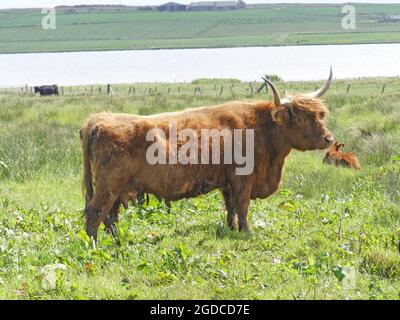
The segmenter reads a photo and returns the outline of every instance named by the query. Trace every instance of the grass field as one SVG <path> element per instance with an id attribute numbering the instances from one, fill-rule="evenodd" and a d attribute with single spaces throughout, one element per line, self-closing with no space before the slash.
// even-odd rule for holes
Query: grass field
<path id="1" fill-rule="evenodd" d="M 343 30 L 341 22 L 344 16 L 341 5 L 285 5 L 281 4 L 262 9 L 250 9 L 226 12 L 197 12 L 169 13 L 149 12 L 133 10 L 103 11 L 81 11 L 75 12 L 61 11 L 57 13 L 56 30 L 42 30 L 41 23 L 44 16 L 40 10 L 0 10 L 0 53 L 59 51 L 174 48 L 223 47 L 247 46 L 288 45 L 368 43 L 385 43 L 400 42 L 400 23 L 378 23 L 381 16 L 400 14 L 400 4 L 355 4 L 357 22 L 355 30 Z"/>
<path id="2" fill-rule="evenodd" d="M 267 99 L 266 93 L 251 97 L 249 84 L 231 80 L 201 80 L 191 84 L 158 84 L 158 94 L 144 94 L 151 84 L 136 84 L 137 95 L 127 96 L 128 86 L 118 86 L 117 96 L 91 95 L 82 88 L 74 88 L 72 95 L 44 98 L 12 92 L 0 94 L 0 298 L 13 299 L 231 299 L 400 299 L 400 255 L 397 248 L 399 239 L 400 215 L 400 79 L 353 79 L 350 93 L 346 95 L 347 81 L 336 81 L 325 99 L 330 108 L 329 127 L 335 136 L 359 156 L 363 169 L 359 172 L 322 165 L 323 152 L 292 152 L 287 161 L 283 184 L 279 192 L 266 200 L 253 201 L 250 208 L 251 235 L 232 232 L 225 225 L 225 208 L 218 192 L 186 201 L 175 202 L 170 215 L 164 205 L 152 198 L 149 207 L 123 209 L 120 223 L 121 245 L 116 245 L 110 236 L 101 231 L 98 244 L 95 248 L 84 232 L 83 199 L 80 189 L 82 165 L 78 129 L 90 113 L 103 110 L 147 114 L 217 103 L 233 99 Z M 280 89 L 287 87 L 290 92 L 313 90 L 318 83 L 277 83 Z M 233 84 L 235 96 L 227 89 L 219 96 L 220 84 Z M 202 87 L 202 94 L 192 95 L 196 86 Z M 387 85 L 385 93 L 380 94 L 383 83 Z"/>

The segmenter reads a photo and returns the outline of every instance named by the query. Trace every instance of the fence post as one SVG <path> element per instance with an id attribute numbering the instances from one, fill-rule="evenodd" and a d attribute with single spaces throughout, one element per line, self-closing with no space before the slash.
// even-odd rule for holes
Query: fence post
<path id="1" fill-rule="evenodd" d="M 107 84 L 107 95 L 111 95 L 114 96 L 114 94 L 111 84 Z"/>
<path id="2" fill-rule="evenodd" d="M 222 84 L 220 91 L 220 95 L 224 94 L 223 93 L 224 87 Z"/>
<path id="3" fill-rule="evenodd" d="M 256 94 L 260 93 L 263 89 L 265 86 L 267 89 L 266 88 L 267 92 L 268 92 L 267 84 L 265 81 L 260 88 L 256 91 Z"/>
<path id="4" fill-rule="evenodd" d="M 348 94 L 350 90 L 351 84 L 348 84 L 347 89 L 346 95 L 347 94 Z"/>
<path id="5" fill-rule="evenodd" d="M 386 85 L 386 83 L 384 84 L 383 85 L 381 94 L 384 94 Z"/>

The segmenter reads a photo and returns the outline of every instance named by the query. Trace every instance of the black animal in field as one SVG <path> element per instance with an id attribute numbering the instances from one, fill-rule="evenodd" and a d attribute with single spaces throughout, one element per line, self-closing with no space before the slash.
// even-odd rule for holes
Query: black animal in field
<path id="1" fill-rule="evenodd" d="M 39 92 L 41 96 L 45 96 L 56 95 L 58 96 L 59 94 L 58 86 L 56 85 L 52 85 L 50 86 L 38 86 L 34 87 L 34 92 L 37 93 Z"/>

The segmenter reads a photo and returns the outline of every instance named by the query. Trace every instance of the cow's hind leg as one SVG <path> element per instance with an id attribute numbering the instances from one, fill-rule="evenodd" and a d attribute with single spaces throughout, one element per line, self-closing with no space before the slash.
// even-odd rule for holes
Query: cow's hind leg
<path id="1" fill-rule="evenodd" d="M 113 237 L 117 237 L 118 235 L 118 231 L 116 225 L 118 221 L 119 217 L 119 210 L 121 203 L 120 199 L 116 200 L 118 201 L 115 201 L 111 209 L 104 222 L 105 228 L 106 231 L 110 233 Z"/>
<path id="2" fill-rule="evenodd" d="M 170 214 L 171 212 L 171 208 L 172 206 L 170 201 L 168 200 L 166 200 L 157 195 L 155 195 L 155 196 L 159 203 L 162 203 L 164 201 L 165 204 L 167 208 L 167 213 Z"/>
<path id="3" fill-rule="evenodd" d="M 100 224 L 106 220 L 106 218 L 115 202 L 115 198 L 114 200 L 110 191 L 106 190 L 102 192 L 95 192 L 94 196 L 85 210 L 86 218 L 86 230 L 87 234 L 95 240 L 97 240 L 97 235 Z"/>
<path id="4" fill-rule="evenodd" d="M 167 208 L 167 213 L 170 214 L 171 214 L 171 208 L 172 206 L 170 201 L 166 200 L 165 199 L 165 204 Z"/>
<path id="5" fill-rule="evenodd" d="M 147 201 L 147 206 L 149 202 L 148 194 L 146 198 L 146 194 L 142 191 L 138 191 L 137 196 L 137 205 L 141 208 L 143 208 L 144 205 Z"/>

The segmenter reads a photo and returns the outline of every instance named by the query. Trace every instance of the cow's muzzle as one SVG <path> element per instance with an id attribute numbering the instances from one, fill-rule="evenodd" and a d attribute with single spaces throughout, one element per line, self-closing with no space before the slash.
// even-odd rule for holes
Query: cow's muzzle
<path id="1" fill-rule="evenodd" d="M 330 134 L 329 134 L 325 136 L 324 139 L 324 145 L 325 143 L 324 149 L 328 148 L 332 145 L 335 140 L 333 136 Z"/>

